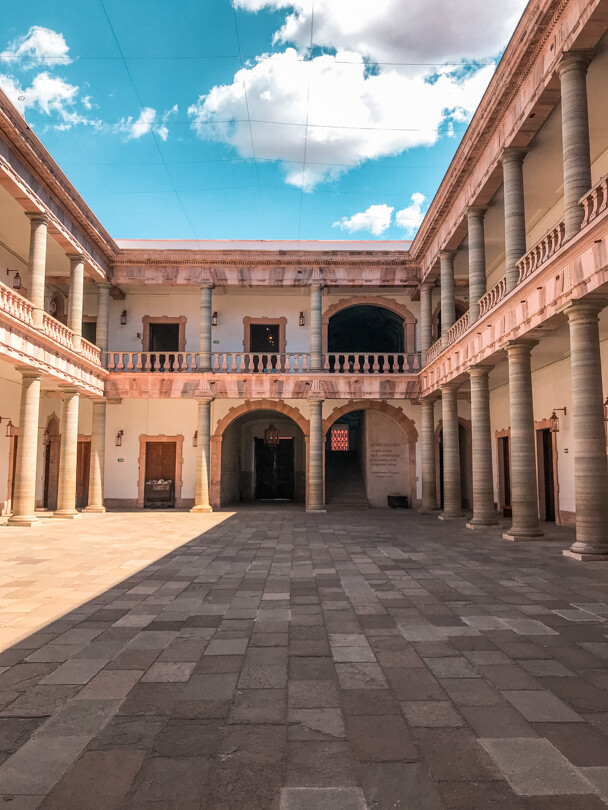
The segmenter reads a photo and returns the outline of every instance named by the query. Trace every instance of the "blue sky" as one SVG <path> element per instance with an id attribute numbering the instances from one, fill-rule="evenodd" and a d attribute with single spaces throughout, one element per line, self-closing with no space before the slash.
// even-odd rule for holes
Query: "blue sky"
<path id="1" fill-rule="evenodd" d="M 4 0 L 0 53 L 0 84 L 114 238 L 283 239 L 411 239 L 450 161 L 524 7 L 524 0 L 501 0 L 501 14 L 485 0 L 245 0 L 31 0 L 27 3 Z"/>

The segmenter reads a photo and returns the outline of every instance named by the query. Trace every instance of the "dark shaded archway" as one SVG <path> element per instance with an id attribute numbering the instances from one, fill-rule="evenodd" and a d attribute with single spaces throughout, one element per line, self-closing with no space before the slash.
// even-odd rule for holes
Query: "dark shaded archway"
<path id="1" fill-rule="evenodd" d="M 328 353 L 349 352 L 392 353 L 401 353 L 405 352 L 404 327 L 404 319 L 394 312 L 383 307 L 368 305 L 359 305 L 342 309 L 330 318 L 328 326 Z"/>

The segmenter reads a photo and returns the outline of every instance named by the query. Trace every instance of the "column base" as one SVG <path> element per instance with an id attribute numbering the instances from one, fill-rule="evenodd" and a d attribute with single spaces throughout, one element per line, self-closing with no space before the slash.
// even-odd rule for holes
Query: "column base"
<path id="1" fill-rule="evenodd" d="M 466 524 L 466 528 L 472 530 L 479 530 L 487 528 L 491 528 L 499 525 L 498 519 L 477 519 L 473 518 L 468 522 Z"/>
<path id="2" fill-rule="evenodd" d="M 502 535 L 503 539 L 515 542 L 524 542 L 535 541 L 544 539 L 544 533 L 539 529 L 531 529 L 527 531 L 517 532 L 508 531 Z"/>
<path id="3" fill-rule="evenodd" d="M 58 510 L 53 513 L 54 518 L 66 519 L 70 520 L 80 518 L 81 516 L 80 512 L 68 510 Z"/>
<path id="4" fill-rule="evenodd" d="M 327 510 L 323 507 L 315 508 L 317 507 L 306 507 L 306 512 L 313 513 L 326 513 Z"/>
<path id="5" fill-rule="evenodd" d="M 196 505 L 189 509 L 190 513 L 203 513 L 207 514 L 213 512 L 213 507 L 209 505 Z"/>
<path id="6" fill-rule="evenodd" d="M 25 528 L 34 526 L 39 524 L 40 520 L 34 516 L 10 516 L 8 522 L 8 526 L 23 527 Z"/>
<path id="7" fill-rule="evenodd" d="M 572 559 L 583 562 L 608 562 L 608 551 L 604 553 L 600 552 L 596 553 L 592 553 L 576 552 L 569 549 L 562 552 L 563 556 Z"/>
<path id="8" fill-rule="evenodd" d="M 439 507 L 433 507 L 427 508 L 421 507 L 416 511 L 420 514 L 435 514 L 440 511 Z"/>
<path id="9" fill-rule="evenodd" d="M 91 505 L 86 507 L 83 511 L 89 513 L 104 513 L 107 511 L 105 506 L 101 505 Z"/>
<path id="10" fill-rule="evenodd" d="M 458 520 L 464 517 L 464 512 L 456 514 L 449 514 L 442 512 L 438 515 L 438 519 L 444 521 Z"/>

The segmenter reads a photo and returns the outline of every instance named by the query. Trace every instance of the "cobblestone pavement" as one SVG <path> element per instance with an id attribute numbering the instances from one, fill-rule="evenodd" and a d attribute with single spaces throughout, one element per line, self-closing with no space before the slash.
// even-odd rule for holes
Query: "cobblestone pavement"
<path id="1" fill-rule="evenodd" d="M 163 513 L 86 516 L 74 523 L 48 519 L 32 530 L 0 528 L 0 808 L 19 810 L 488 810 L 595 810 L 608 805 L 608 566 L 575 563 L 560 556 L 572 533 L 552 528 L 555 541 L 521 545 L 501 540 L 499 530 L 484 534 L 409 511 L 337 511 L 313 516 L 292 508 L 258 509 L 204 516 Z"/>

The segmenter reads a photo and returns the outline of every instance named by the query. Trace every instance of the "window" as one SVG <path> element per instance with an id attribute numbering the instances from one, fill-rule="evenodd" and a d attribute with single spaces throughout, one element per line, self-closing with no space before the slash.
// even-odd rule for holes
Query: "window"
<path id="1" fill-rule="evenodd" d="M 87 320 L 82 322 L 82 337 L 90 343 L 95 344 L 96 342 L 96 320 Z"/>
<path id="2" fill-rule="evenodd" d="M 330 445 L 331 451 L 335 451 L 344 452 L 349 451 L 349 427 L 342 425 L 340 426 L 332 426 L 331 431 L 331 443 Z"/>

